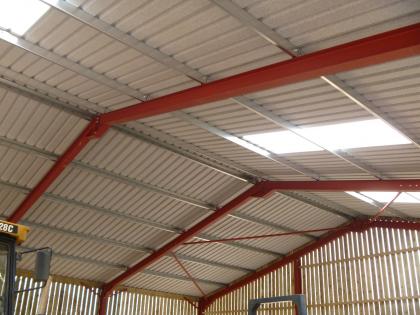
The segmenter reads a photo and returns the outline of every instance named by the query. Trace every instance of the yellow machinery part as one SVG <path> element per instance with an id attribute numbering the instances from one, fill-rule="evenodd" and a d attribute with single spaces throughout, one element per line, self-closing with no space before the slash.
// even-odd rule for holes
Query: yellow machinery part
<path id="1" fill-rule="evenodd" d="M 5 234 L 11 236 L 15 238 L 18 245 L 25 241 L 27 237 L 27 234 L 29 230 L 29 228 L 23 225 L 22 225 L 0 220 L 0 234 Z"/>

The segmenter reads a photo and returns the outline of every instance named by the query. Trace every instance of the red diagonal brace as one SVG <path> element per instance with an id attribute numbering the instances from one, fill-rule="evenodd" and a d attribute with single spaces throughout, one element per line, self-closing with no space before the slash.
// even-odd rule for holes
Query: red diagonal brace
<path id="1" fill-rule="evenodd" d="M 187 276 L 193 283 L 194 285 L 200 293 L 204 296 L 206 295 L 205 293 L 199 285 L 195 278 L 192 275 L 184 265 L 173 252 L 173 257 L 176 262 Z"/>
<path id="2" fill-rule="evenodd" d="M 193 237 L 228 214 L 251 198 L 260 196 L 262 192 L 261 189 L 262 185 L 261 183 L 257 183 L 221 208 L 216 211 L 189 229 L 185 231 L 173 240 L 144 259 L 130 268 L 122 274 L 104 286 L 102 290 L 100 308 L 99 314 L 103 315 L 105 314 L 106 300 L 111 293 L 114 287 L 131 277 L 135 274 L 142 271 L 147 267 L 168 253 L 173 251 L 187 240 Z"/>

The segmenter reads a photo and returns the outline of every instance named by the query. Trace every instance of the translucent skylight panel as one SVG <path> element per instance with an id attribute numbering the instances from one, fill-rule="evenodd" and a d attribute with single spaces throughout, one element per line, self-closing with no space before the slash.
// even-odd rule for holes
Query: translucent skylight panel
<path id="1" fill-rule="evenodd" d="M 321 151 L 323 149 L 297 135 L 289 131 L 281 131 L 279 132 L 275 132 L 259 134 L 251 135 L 244 136 L 244 139 L 251 142 L 272 152 L 277 154 L 281 154 L 299 152 Z"/>
<path id="2" fill-rule="evenodd" d="M 333 151 L 343 149 L 361 148 L 368 147 L 407 144 L 412 143 L 409 139 L 384 122 L 378 119 L 368 120 L 315 127 L 295 129 L 295 132 L 285 131 L 248 135 L 244 136 L 244 139 L 269 151 L 278 154 L 318 151 L 324 150 L 323 148 Z"/>
<path id="3" fill-rule="evenodd" d="M 38 0 L 0 0 L 0 28 L 7 30 L 9 30 L 13 33 L 20 36 L 22 35 L 30 28 L 47 12 L 50 7 L 46 4 Z"/>
<path id="4" fill-rule="evenodd" d="M 333 150 L 357 148 L 392 145 L 407 144 L 412 142 L 404 136 L 384 122 L 378 119 L 372 119 L 374 120 L 369 120 L 345 123 L 308 128 L 302 129 L 302 134 L 304 135 L 316 143 L 328 149 Z"/>
<path id="5" fill-rule="evenodd" d="M 382 203 L 386 203 L 392 200 L 396 196 L 397 192 L 359 192 L 361 193 L 355 192 L 346 192 L 355 197 L 364 201 L 372 204 L 372 200 Z M 402 192 L 396 199 L 393 203 L 420 203 L 420 192 Z"/>

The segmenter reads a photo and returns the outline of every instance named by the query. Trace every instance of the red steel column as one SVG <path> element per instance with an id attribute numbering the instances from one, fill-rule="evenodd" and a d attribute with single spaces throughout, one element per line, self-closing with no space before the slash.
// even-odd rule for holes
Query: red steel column
<path id="1" fill-rule="evenodd" d="M 297 294 L 302 294 L 302 279 L 301 268 L 301 264 L 300 257 L 293 262 L 294 286 L 294 293 Z"/>
<path id="2" fill-rule="evenodd" d="M 204 315 L 205 313 L 205 298 L 201 298 L 199 301 L 197 313 L 197 315 Z"/>
<path id="3" fill-rule="evenodd" d="M 108 126 L 101 123 L 99 117 L 95 117 L 85 128 L 82 132 L 73 142 L 65 152 L 58 159 L 52 167 L 36 186 L 32 190 L 25 198 L 15 211 L 9 216 L 8 221 L 13 222 L 18 222 L 32 206 L 42 195 L 54 181 L 89 142 L 91 139 L 100 137 L 105 133 L 108 128 Z"/>
<path id="4" fill-rule="evenodd" d="M 294 294 L 302 294 L 302 281 L 301 266 L 300 257 L 293 262 L 293 268 Z M 298 314 L 297 306 L 295 306 L 295 313 Z"/>

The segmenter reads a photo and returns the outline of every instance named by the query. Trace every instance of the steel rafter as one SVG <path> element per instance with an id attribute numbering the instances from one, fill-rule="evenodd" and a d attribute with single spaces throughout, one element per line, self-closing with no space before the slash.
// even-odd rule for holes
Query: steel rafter
<path id="1" fill-rule="evenodd" d="M 114 279 L 103 287 L 101 295 L 100 314 L 105 311 L 106 303 L 106 299 L 112 292 L 115 287 L 137 273 L 140 272 L 163 256 L 170 252 L 172 252 L 178 248 L 181 244 L 222 218 L 243 204 L 251 198 L 260 197 L 263 192 L 261 189 L 261 184 L 257 183 L 240 195 L 235 198 L 217 211 L 213 213 L 189 229 L 185 231 L 176 238 L 130 268 L 125 272 Z"/>
<path id="2" fill-rule="evenodd" d="M 79 8 L 62 0 L 42 0 L 47 4 L 60 11 L 71 16 L 84 23 L 132 48 L 166 66 L 189 77 L 194 80 L 201 83 L 205 83 L 208 79 L 195 69 L 192 68 L 170 56 L 166 55 L 159 50 L 152 47 L 109 24 Z M 266 40 L 280 48 L 291 57 L 296 57 L 300 51 L 295 47 L 286 39 L 231 1 L 221 0 L 213 0 L 214 3 L 248 27 L 252 29 Z M 253 110 L 257 113 L 279 125 L 293 132 L 297 129 L 293 125 L 272 114 L 267 115 L 262 107 L 244 97 L 237 97 L 232 99 L 245 107 Z M 358 168 L 378 178 L 383 178 L 378 171 L 367 165 L 356 160 L 348 154 L 344 152 L 338 152 L 327 150 L 331 153 Z M 301 173 L 305 170 L 303 168 L 277 156 L 272 155 L 267 157 L 277 162 L 285 165 Z M 326 82 L 333 80 L 332 76 L 327 79 Z M 305 174 L 310 174 L 307 170 Z M 240 138 L 239 141 L 244 141 Z M 247 144 L 248 149 L 250 144 Z M 333 86 L 336 85 L 329 83 Z M 300 134 L 297 135 L 304 137 Z"/>
<path id="3" fill-rule="evenodd" d="M 414 230 L 420 230 L 420 221 L 416 220 L 403 220 L 391 218 L 379 218 L 375 220 L 368 219 L 355 220 L 342 226 L 338 229 L 326 234 L 321 238 L 316 241 L 311 242 L 297 250 L 292 252 L 287 256 L 264 267 L 256 272 L 245 277 L 236 282 L 231 284 L 227 287 L 219 290 L 210 294 L 204 299 L 202 299 L 200 304 L 202 309 L 204 310 L 213 302 L 217 299 L 254 281 L 288 264 L 296 261 L 305 255 L 341 237 L 350 232 L 362 232 L 372 227 L 385 228 L 394 228 Z"/>
<path id="4" fill-rule="evenodd" d="M 311 170 L 288 160 L 287 158 L 279 156 L 242 139 L 232 134 L 230 134 L 196 118 L 188 114 L 178 111 L 172 115 L 189 122 L 215 135 L 225 139 L 257 153 L 262 154 L 259 151 L 263 150 L 267 152 L 264 157 L 291 169 L 314 180 L 328 180 L 328 177 L 322 176 Z M 356 162 L 346 154 L 345 161 L 380 179 L 383 179 L 377 172 L 370 167 L 366 166 L 361 167 L 360 162 Z M 244 100 L 244 97 L 238 97 L 234 99 L 241 104 L 247 104 L 247 106 L 251 106 L 250 101 Z M 396 215 L 401 215 L 401 212 L 389 209 Z M 345 153 L 337 154 L 333 153 L 343 159 Z M 268 116 L 263 115 L 266 118 L 274 116 L 273 114 L 267 114 Z M 299 134 L 295 129 L 291 128 L 295 134 Z M 278 121 L 283 119 L 280 118 L 276 119 L 270 118 Z M 334 214 L 342 215 L 335 211 Z M 308 139 L 308 141 L 313 142 Z"/>
<path id="5" fill-rule="evenodd" d="M 273 45 L 277 46 L 293 58 L 305 54 L 305 52 L 302 48 L 294 46 L 291 42 L 272 29 L 247 11 L 231 1 L 227 0 L 210 0 L 215 4 L 249 28 Z M 379 109 L 374 103 L 369 100 L 335 76 L 331 75 L 329 76 L 321 76 L 322 81 L 323 80 L 364 109 L 376 117 L 382 120 L 394 128 L 398 130 L 413 142 L 416 146 L 420 148 L 420 144 L 416 137 L 393 119 Z M 356 162 L 356 166 L 367 171 L 375 176 L 376 171 L 373 171 L 368 167 L 361 165 Z M 333 151 L 332 153 L 337 156 L 342 155 L 343 160 L 349 158 L 345 154 L 341 154 Z M 293 125 L 287 126 L 290 123 L 286 122 L 287 125 L 283 127 L 287 129 Z M 275 115 L 268 115 L 267 118 L 269 118 Z M 355 162 L 350 159 L 349 160 L 350 163 Z M 246 103 L 243 106 L 248 107 Z M 266 113 L 262 113 L 263 117 Z M 274 120 L 281 119 L 281 118 L 277 118 Z"/>
<path id="6" fill-rule="evenodd" d="M 149 190 L 176 200 L 197 206 L 197 207 L 214 211 L 217 209 L 215 206 L 181 195 L 162 188 L 158 187 L 100 168 L 84 163 L 83 161 L 73 160 L 71 164 L 78 168 L 128 184 L 143 189 Z M 10 82 L 0 82 L 0 86 L 3 86 L 25 96 L 53 107 L 70 113 L 82 118 L 87 119 L 91 116 L 86 112 L 80 110 L 76 111 L 70 109 L 64 104 L 52 99 L 50 99 L 43 95 L 36 94 L 32 91 L 22 90 L 22 87 L 12 86 Z M 30 145 L 21 143 L 4 137 L 0 137 L 0 144 L 25 152 L 28 152 L 53 161 L 57 160 L 59 156 L 55 154 L 35 147 Z M 234 218 L 259 224 L 281 231 L 295 231 L 285 226 L 271 223 L 239 213 L 229 214 Z M 149 139 L 144 139 L 142 135 L 123 126 L 114 126 L 112 128 L 129 136 L 161 147 L 161 143 L 150 142 Z M 242 177 L 234 172 L 221 169 L 217 169 L 213 166 L 205 164 L 205 166 L 209 167 L 234 178 L 239 178 L 243 181 L 248 181 L 248 174 Z M 182 154 L 180 155 L 197 163 L 203 164 L 203 163 Z M 250 174 L 256 178 L 260 176 L 259 174 Z M 305 237 L 314 238 L 310 234 Z M 178 155 L 181 153 L 170 150 Z M 289 197 L 294 199 L 293 195 Z M 301 200 L 303 203 L 309 203 Z M 344 215 L 335 211 L 340 215 Z"/>
<path id="7" fill-rule="evenodd" d="M 92 120 L 85 129 L 58 160 L 52 168 L 36 186 L 11 216 L 12 221 L 18 221 L 38 199 L 93 137 L 99 137 L 112 125 L 126 122 L 220 100 L 244 94 L 258 91 L 334 73 L 385 62 L 418 54 L 420 50 L 420 23 L 411 26 L 373 36 L 367 38 L 306 55 L 292 60 L 275 64 L 254 70 L 155 99 L 103 114 Z M 188 230 L 183 233 L 175 239 L 104 286 L 101 303 L 100 314 L 104 314 L 105 308 L 105 299 L 116 285 L 138 271 L 143 269 L 177 246 L 182 242 L 194 235 L 216 221 L 232 209 L 252 196 L 257 196 L 261 187 L 259 182 L 245 193 L 241 195 Z M 10 39 L 11 33 L 2 31 L 1 35 L 4 40 L 43 57 L 53 59 L 57 57 L 54 53 L 41 51 L 38 46 L 18 38 Z M 67 62 L 62 56 L 56 63 Z M 69 67 L 79 67 L 76 63 Z"/>
<path id="8" fill-rule="evenodd" d="M 298 82 L 326 75 L 390 61 L 415 55 L 420 52 L 420 23 L 392 31 L 376 35 L 312 53 L 290 60 L 281 62 L 233 76 L 208 83 L 179 92 L 136 104 L 101 115 L 102 122 L 108 124 L 122 123 L 151 116 L 192 107 L 262 90 Z"/>
<path id="9" fill-rule="evenodd" d="M 420 180 L 353 180 L 351 181 L 321 181 L 273 182 L 267 181 L 258 183 L 209 216 L 204 219 L 152 254 L 139 262 L 104 286 L 101 295 L 100 314 L 104 314 L 106 305 L 106 299 L 112 292 L 113 288 L 125 281 L 137 272 L 140 272 L 167 253 L 175 250 L 184 243 L 195 235 L 199 233 L 204 229 L 215 223 L 246 202 L 251 198 L 261 198 L 267 196 L 274 191 L 289 190 L 330 191 L 364 190 L 379 191 L 418 191 L 420 188 Z M 300 256 L 293 256 L 292 261 Z M 350 225 L 353 229 L 354 222 Z M 340 233 L 344 228 L 335 233 Z M 316 243 L 320 242 L 317 239 Z M 368 222 L 375 222 L 370 220 Z"/>
<path id="10" fill-rule="evenodd" d="M 55 203 L 63 204 L 64 205 L 93 211 L 101 215 L 105 215 L 113 218 L 132 222 L 161 231 L 172 233 L 177 235 L 181 234 L 183 230 L 181 228 L 159 223 L 132 215 L 88 204 L 78 201 L 65 198 L 48 192 L 43 194 L 42 199 L 49 200 Z M 232 243 L 230 244 L 226 244 L 228 247 L 241 249 L 261 254 L 273 256 L 273 257 L 284 256 L 280 253 L 274 252 L 264 249 L 257 248 L 246 244 L 238 243 Z M 0 186 L 26 194 L 30 194 L 30 189 L 18 185 L 0 181 Z M 214 240 L 218 238 L 208 233 L 201 233 L 195 236 L 196 238 L 204 240 Z M 313 240 L 313 237 L 309 238 Z"/>
<path id="11" fill-rule="evenodd" d="M 108 126 L 100 123 L 99 118 L 95 117 L 91 121 L 63 154 L 56 161 L 53 166 L 35 187 L 26 197 L 23 201 L 7 220 L 13 222 L 18 222 L 43 194 L 48 188 L 60 175 L 71 162 L 93 138 L 98 138 L 104 134 L 108 128 Z"/>
<path id="12" fill-rule="evenodd" d="M 76 256 L 59 252 L 54 251 L 54 256 L 62 259 L 94 265 L 117 270 L 121 272 L 128 269 L 130 267 L 124 265 L 113 263 L 100 261 L 95 259 L 84 257 Z M 189 278 L 180 275 L 176 275 L 165 272 L 158 271 L 147 269 L 142 272 L 143 274 L 176 280 L 192 282 Z M 196 277 L 195 281 L 205 284 L 221 287 L 226 287 L 226 285 L 222 283 L 210 281 L 205 279 L 197 279 Z M 19 246 L 19 249 L 26 250 L 34 250 L 35 248 L 24 246 Z"/>

